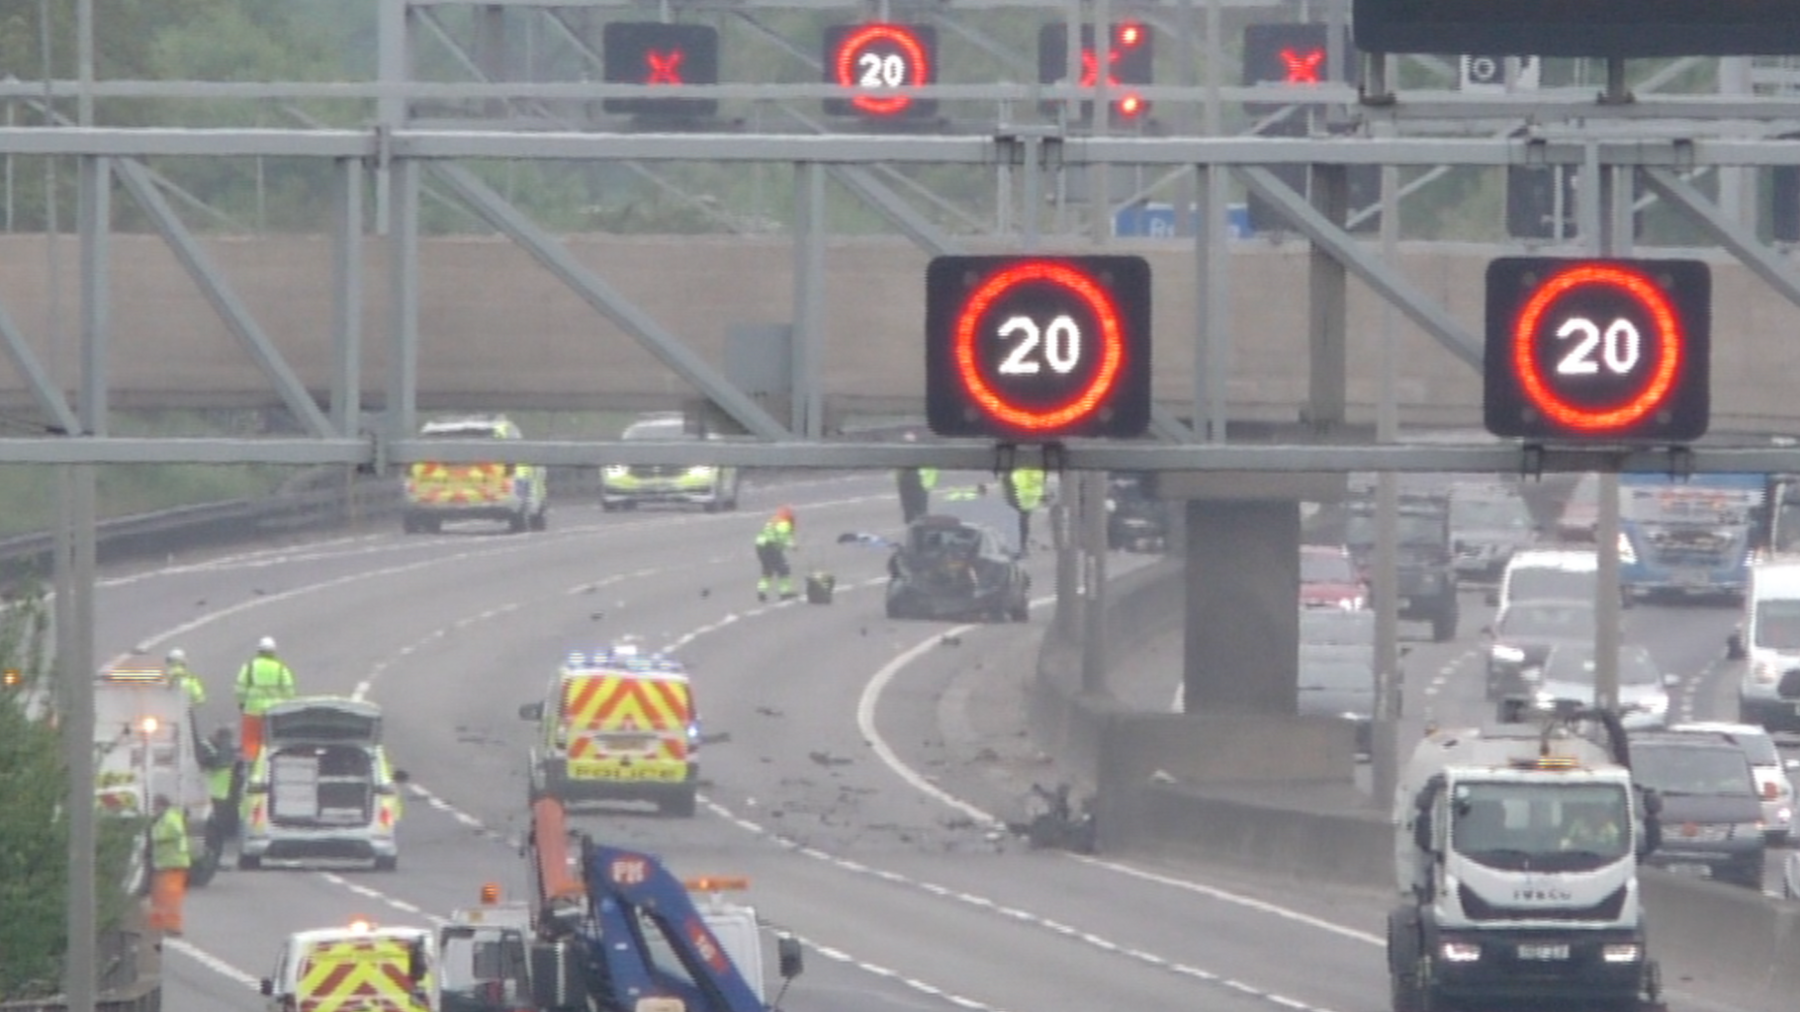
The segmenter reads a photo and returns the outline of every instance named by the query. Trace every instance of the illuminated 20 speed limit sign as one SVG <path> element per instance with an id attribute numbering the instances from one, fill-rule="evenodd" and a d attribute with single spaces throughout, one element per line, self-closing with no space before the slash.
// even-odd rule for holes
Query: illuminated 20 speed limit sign
<path id="1" fill-rule="evenodd" d="M 1487 272 L 1484 415 L 1487 429 L 1495 435 L 1572 442 L 1642 441 L 1683 442 L 1699 438 L 1707 429 L 1709 413 L 1710 269 L 1703 262 L 1683 260 L 1573 259 L 1518 257 L 1491 261 Z"/>
<path id="2" fill-rule="evenodd" d="M 1143 434 L 1149 419 L 1151 286 L 1148 262 L 1135 256 L 1001 256 L 946 256 L 933 259 L 927 271 L 926 342 L 927 410 L 931 431 L 945 436 L 988 436 L 1011 441 L 1040 442 L 1069 437 L 1131 437 Z"/>

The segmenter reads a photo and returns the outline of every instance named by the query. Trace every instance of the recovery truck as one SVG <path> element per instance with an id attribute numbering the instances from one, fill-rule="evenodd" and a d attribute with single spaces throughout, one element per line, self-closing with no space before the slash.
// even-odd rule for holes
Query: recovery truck
<path id="1" fill-rule="evenodd" d="M 1657 795 L 1633 787 L 1626 736 L 1614 713 L 1564 707 L 1540 725 L 1502 724 L 1490 728 L 1434 731 L 1418 744 L 1397 785 L 1394 806 L 1396 879 L 1401 902 L 1388 914 L 1387 952 L 1394 1012 L 1421 1012 L 1472 1005 L 1534 1009 L 1548 1000 L 1597 1003 L 1612 1009 L 1660 1010 L 1660 972 L 1648 953 L 1637 873 L 1637 862 L 1660 844 Z"/>
<path id="2" fill-rule="evenodd" d="M 530 903 L 500 903 L 497 887 L 484 887 L 481 906 L 459 911 L 440 930 L 442 1012 L 769 1012 L 775 1005 L 765 1002 L 762 945 L 754 908 L 725 899 L 723 892 L 745 887 L 741 879 L 706 878 L 683 882 L 652 855 L 595 843 L 583 834 L 570 835 L 561 802 L 547 797 L 534 801 L 532 829 L 526 845 L 532 896 Z M 777 941 L 779 972 L 785 984 L 803 970 L 799 941 L 783 934 Z M 695 901 L 695 892 L 709 894 L 705 901 Z"/>

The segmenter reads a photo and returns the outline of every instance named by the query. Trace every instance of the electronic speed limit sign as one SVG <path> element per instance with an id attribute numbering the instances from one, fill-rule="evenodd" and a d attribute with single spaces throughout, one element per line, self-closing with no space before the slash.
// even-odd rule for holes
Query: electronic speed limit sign
<path id="1" fill-rule="evenodd" d="M 1151 277 L 1148 262 L 1136 256 L 1002 256 L 945 256 L 932 259 L 927 272 L 926 343 L 927 411 L 930 430 L 944 436 L 988 436 L 1009 441 L 1044 442 L 1069 437 L 1135 437 L 1146 431 L 1150 413 Z"/>
<path id="2" fill-rule="evenodd" d="M 1604 260 L 1521 257 L 1494 260 L 1487 269 L 1484 414 L 1487 430 L 1499 436 L 1570 442 L 1688 442 L 1705 434 L 1709 418 L 1710 272 L 1706 263 L 1688 260 Z"/>

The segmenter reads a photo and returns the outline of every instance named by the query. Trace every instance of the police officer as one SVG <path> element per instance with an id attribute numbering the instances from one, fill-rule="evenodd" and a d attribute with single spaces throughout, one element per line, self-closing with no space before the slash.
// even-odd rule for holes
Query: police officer
<path id="1" fill-rule="evenodd" d="M 171 684 L 184 690 L 188 696 L 191 708 L 204 705 L 207 699 L 203 681 L 188 668 L 186 650 L 174 648 L 167 653 L 165 661 L 165 676 Z"/>
<path id="2" fill-rule="evenodd" d="M 180 808 L 172 804 L 167 795 L 159 794 L 154 798 L 150 861 L 152 872 L 150 927 L 170 936 L 179 937 L 183 934 L 182 911 L 191 861 L 186 820 Z"/>
<path id="3" fill-rule="evenodd" d="M 781 506 L 758 534 L 754 544 L 760 567 L 760 576 L 757 587 L 758 601 L 767 601 L 772 584 L 777 588 L 781 599 L 785 600 L 795 598 L 791 574 L 786 555 L 797 547 L 795 532 L 795 514 L 790 506 Z"/>
<path id="4" fill-rule="evenodd" d="M 265 636 L 258 643 L 256 655 L 239 670 L 236 683 L 236 696 L 242 717 L 239 735 L 243 758 L 247 761 L 255 759 L 261 752 L 263 723 L 262 715 L 275 704 L 294 698 L 296 691 L 292 672 L 277 655 L 277 646 L 273 637 Z"/>
<path id="5" fill-rule="evenodd" d="M 1029 553 L 1030 515 L 1043 504 L 1045 489 L 1045 474 L 1040 468 L 1018 467 L 1007 473 L 1004 483 L 1007 500 L 1018 513 L 1019 554 L 1023 556 Z"/>

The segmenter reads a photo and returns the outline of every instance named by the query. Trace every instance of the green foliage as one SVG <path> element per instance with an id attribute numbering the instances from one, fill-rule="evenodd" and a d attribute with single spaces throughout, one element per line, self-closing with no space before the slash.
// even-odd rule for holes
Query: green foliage
<path id="1" fill-rule="evenodd" d="M 37 666 L 29 647 L 46 629 L 44 596 L 33 592 L 13 602 L 0 618 L 0 663 L 19 676 L 19 683 L 0 689 L 0 910 L 7 912 L 0 920 L 0 999 L 46 995 L 59 991 L 66 948 L 66 899 L 69 869 L 68 824 L 65 803 L 68 779 L 56 730 L 48 723 L 28 716 L 24 702 L 47 689 L 46 673 Z M 115 928 L 133 903 L 121 888 L 130 848 L 141 838 L 141 823 L 134 819 L 101 818 L 97 865 L 99 930 Z"/>

